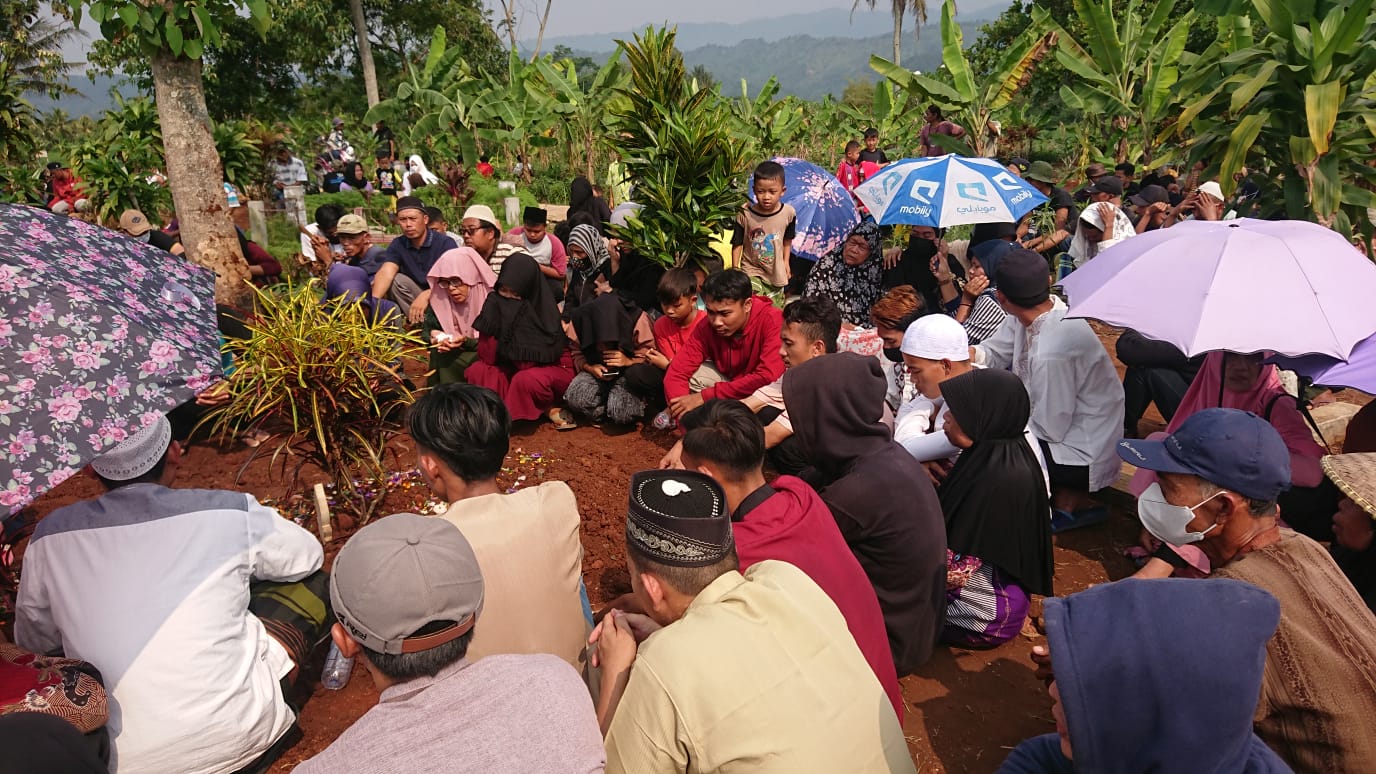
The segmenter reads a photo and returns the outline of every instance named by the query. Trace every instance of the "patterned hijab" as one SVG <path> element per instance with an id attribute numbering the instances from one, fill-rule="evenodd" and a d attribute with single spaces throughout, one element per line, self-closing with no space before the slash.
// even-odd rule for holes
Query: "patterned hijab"
<path id="1" fill-rule="evenodd" d="M 883 272 L 880 226 L 871 221 L 864 221 L 854 229 L 848 237 L 863 236 L 869 244 L 870 257 L 858 266 L 849 266 L 844 261 L 845 242 L 816 262 L 807 280 L 804 295 L 828 298 L 835 303 L 841 313 L 843 320 L 857 326 L 871 327 L 870 309 L 883 293 L 881 284 Z"/>
<path id="2" fill-rule="evenodd" d="M 579 225 L 572 229 L 568 242 L 570 247 L 577 246 L 588 256 L 584 259 L 575 259 L 570 254 L 568 262 L 571 267 L 576 269 L 586 277 L 593 277 L 603 264 L 610 261 L 610 256 L 604 239 L 596 227 L 589 225 Z"/>

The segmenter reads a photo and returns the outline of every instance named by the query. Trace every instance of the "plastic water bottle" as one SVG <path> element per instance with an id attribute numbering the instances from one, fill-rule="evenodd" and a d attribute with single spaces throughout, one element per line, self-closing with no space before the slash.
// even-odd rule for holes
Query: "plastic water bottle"
<path id="1" fill-rule="evenodd" d="M 676 421 L 669 415 L 667 411 L 661 411 L 652 420 L 653 427 L 660 430 L 664 430 L 672 428 L 676 426 Z"/>
<path id="2" fill-rule="evenodd" d="M 336 644 L 332 643 L 327 655 L 321 677 L 321 683 L 327 690 L 341 690 L 348 682 L 350 677 L 354 659 L 344 657 Z"/>

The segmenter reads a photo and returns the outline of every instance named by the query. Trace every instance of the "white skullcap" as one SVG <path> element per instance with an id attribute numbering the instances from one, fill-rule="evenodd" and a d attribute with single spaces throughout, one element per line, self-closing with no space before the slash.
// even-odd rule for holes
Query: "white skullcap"
<path id="1" fill-rule="evenodd" d="M 929 314 L 915 320 L 905 331 L 901 346 L 901 352 L 906 355 L 933 360 L 967 361 L 970 357 L 968 336 L 962 324 L 944 314 Z"/>
<path id="2" fill-rule="evenodd" d="M 90 462 L 91 468 L 102 477 L 110 481 L 126 481 L 140 477 L 153 469 L 166 453 L 172 439 L 171 425 L 166 416 L 160 416 L 156 420 L 129 437 L 105 454 Z"/>

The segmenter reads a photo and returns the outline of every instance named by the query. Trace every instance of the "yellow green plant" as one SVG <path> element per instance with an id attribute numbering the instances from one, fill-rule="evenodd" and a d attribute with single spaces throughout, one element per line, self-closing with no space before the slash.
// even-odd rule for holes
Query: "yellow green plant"
<path id="1" fill-rule="evenodd" d="M 401 370 L 405 359 L 419 359 L 426 351 L 422 340 L 395 324 L 391 317 L 370 314 L 361 304 L 350 302 L 322 303 L 315 279 L 271 293 L 257 291 L 259 313 L 247 322 L 250 337 L 226 343 L 226 351 L 234 356 L 234 366 L 227 380 L 228 401 L 205 419 L 213 434 L 234 435 L 254 431 L 269 433 L 274 464 L 287 479 L 289 492 L 299 488 L 303 467 L 313 464 L 334 482 L 338 503 L 363 525 L 373 516 L 390 489 L 390 465 L 396 462 L 387 445 L 402 429 L 402 412 L 415 400 L 412 385 Z"/>

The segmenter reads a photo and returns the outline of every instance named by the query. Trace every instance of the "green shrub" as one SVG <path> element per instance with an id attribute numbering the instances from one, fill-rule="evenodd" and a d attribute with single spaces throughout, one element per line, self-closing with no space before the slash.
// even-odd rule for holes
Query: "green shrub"
<path id="1" fill-rule="evenodd" d="M 340 506 L 356 516 L 360 526 L 373 516 L 391 488 L 388 442 L 402 431 L 401 414 L 415 400 L 411 384 L 402 371 L 402 360 L 424 356 L 426 348 L 418 338 L 386 320 L 371 319 L 359 304 L 321 304 L 318 283 L 310 281 L 304 284 L 279 286 L 271 292 L 257 290 L 259 313 L 248 321 L 249 339 L 227 343 L 236 365 L 225 385 L 230 400 L 204 420 L 215 434 L 234 436 L 254 428 L 272 434 L 267 443 L 276 442 L 273 459 L 288 478 L 290 491 L 298 488 L 303 467 L 313 465 L 333 480 Z"/>

